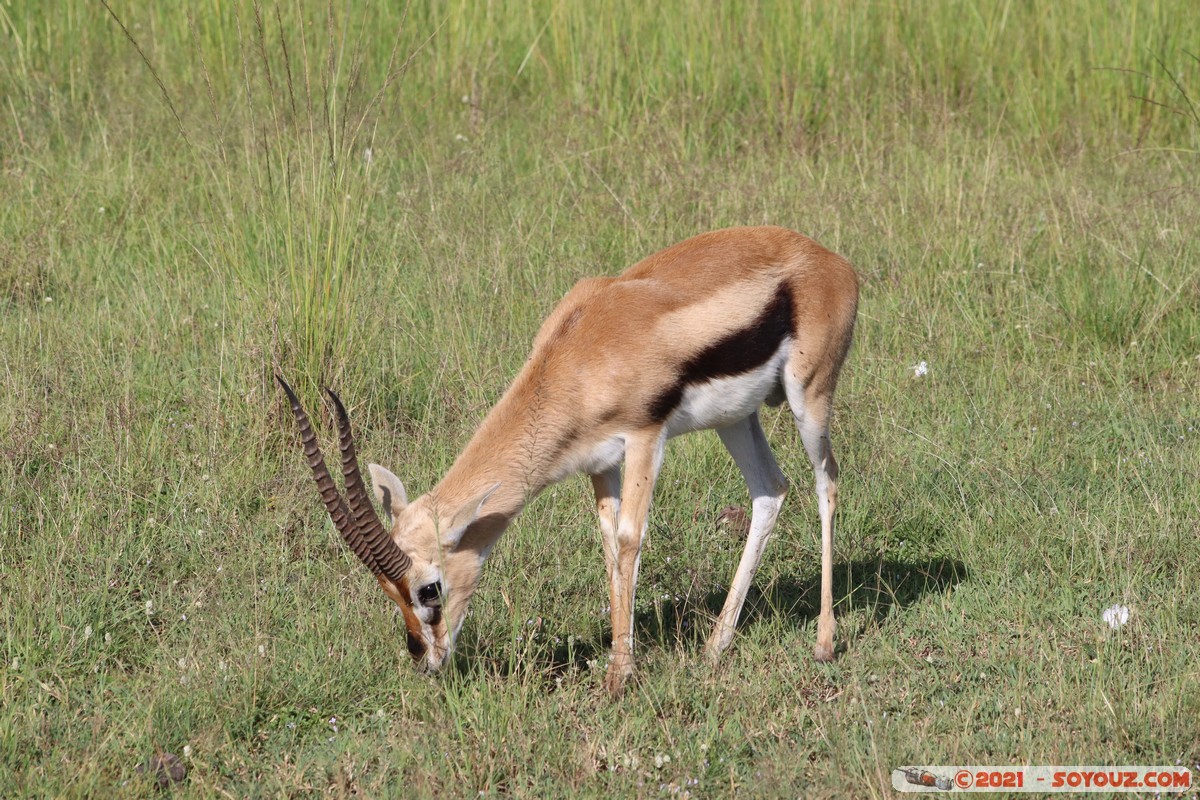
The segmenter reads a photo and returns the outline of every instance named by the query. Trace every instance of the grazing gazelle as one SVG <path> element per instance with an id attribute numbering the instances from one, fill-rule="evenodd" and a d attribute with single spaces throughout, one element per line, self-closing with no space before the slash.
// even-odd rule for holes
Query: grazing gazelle
<path id="1" fill-rule="evenodd" d="M 403 612 L 409 652 L 420 668 L 434 671 L 447 661 L 488 554 L 516 515 L 540 491 L 574 473 L 587 472 L 594 487 L 609 581 L 613 644 L 606 687 L 618 694 L 633 669 L 634 592 L 652 495 L 668 437 L 714 428 L 743 474 L 753 499 L 748 541 L 705 653 L 714 661 L 729 645 L 750 585 L 788 489 L 759 422 L 758 407 L 787 400 L 815 471 L 822 539 L 821 606 L 814 657 L 822 661 L 833 657 L 835 624 L 832 606 L 833 522 L 838 471 L 828 436 L 833 392 L 852 339 L 858 294 L 857 278 L 849 262 L 804 236 L 777 226 L 724 229 L 700 235 L 648 257 L 619 276 L 580 281 L 557 306 L 540 329 L 527 362 L 438 486 L 410 504 L 400 480 L 385 468 L 369 465 L 375 493 L 391 520 L 386 531 L 368 497 L 358 465 L 346 411 L 336 395 L 329 393 L 337 413 L 346 495 L 342 500 L 324 463 L 309 421 L 291 388 L 284 384 L 318 488 L 336 528 Z"/>

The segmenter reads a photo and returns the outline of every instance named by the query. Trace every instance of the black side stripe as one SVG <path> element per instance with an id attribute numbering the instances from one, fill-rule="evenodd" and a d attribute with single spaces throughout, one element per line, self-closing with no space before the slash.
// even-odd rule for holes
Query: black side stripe
<path id="1" fill-rule="evenodd" d="M 664 422 L 679 405 L 686 387 L 719 378 L 743 374 L 761 366 L 776 352 L 785 338 L 793 334 L 793 306 L 791 294 L 786 284 L 780 283 L 772 300 L 760 316 L 746 328 L 732 332 L 688 359 L 682 366 L 674 382 L 661 392 L 651 403 L 649 412 L 653 422 Z"/>

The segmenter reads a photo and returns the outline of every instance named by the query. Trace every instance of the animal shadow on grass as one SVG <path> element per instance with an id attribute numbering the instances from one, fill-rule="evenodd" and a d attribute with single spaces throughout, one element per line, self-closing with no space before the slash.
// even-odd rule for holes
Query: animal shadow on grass
<path id="1" fill-rule="evenodd" d="M 939 594 L 969 578 L 968 569 L 958 560 L 943 558 L 905 560 L 878 556 L 835 565 L 833 581 L 835 612 L 840 618 L 853 611 L 866 611 L 869 622 L 880 623 L 893 612 L 917 604 L 926 594 Z M 532 676 L 553 692 L 558 680 L 571 673 L 589 669 L 591 665 L 605 663 L 612 636 L 605 618 L 602 630 L 581 631 L 568 642 L 519 647 L 504 654 L 476 639 L 462 643 L 455 656 L 455 673 L 474 676 L 489 671 L 501 677 Z M 696 575 L 682 593 L 650 599 L 635 616 L 635 635 L 640 650 L 679 648 L 702 659 L 702 648 L 726 599 L 726 588 L 713 586 L 710 575 Z M 780 577 L 761 587 L 751 586 L 738 625 L 739 633 L 768 620 L 781 620 L 795 629 L 804 628 L 818 617 L 820 600 L 820 570 L 801 578 Z M 841 631 L 837 645 L 840 654 L 863 630 Z"/>
<path id="2" fill-rule="evenodd" d="M 842 617 L 853 611 L 866 611 L 870 621 L 878 624 L 895 611 L 915 605 L 927 594 L 939 594 L 969 578 L 967 567 L 957 560 L 945 558 L 914 560 L 890 558 L 881 555 L 834 565 L 833 578 L 835 615 Z M 638 641 L 668 647 L 676 645 L 698 652 L 710 634 L 727 596 L 724 586 L 704 592 L 691 592 L 637 616 Z M 769 620 L 779 620 L 796 629 L 804 628 L 817 619 L 820 609 L 820 570 L 799 579 L 782 575 L 764 586 L 751 585 L 737 625 L 739 633 Z M 846 649 L 847 637 L 856 638 L 858 632 L 843 631 L 839 633 L 837 647 L 839 653 Z"/>

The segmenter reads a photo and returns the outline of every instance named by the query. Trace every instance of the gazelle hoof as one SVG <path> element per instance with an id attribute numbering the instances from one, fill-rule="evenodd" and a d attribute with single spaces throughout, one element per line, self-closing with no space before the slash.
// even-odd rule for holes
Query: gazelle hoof
<path id="1" fill-rule="evenodd" d="M 610 667 L 605 680 L 605 687 L 610 696 L 615 699 L 619 698 L 623 695 L 626 684 L 631 674 L 628 672 L 614 669 Z"/>

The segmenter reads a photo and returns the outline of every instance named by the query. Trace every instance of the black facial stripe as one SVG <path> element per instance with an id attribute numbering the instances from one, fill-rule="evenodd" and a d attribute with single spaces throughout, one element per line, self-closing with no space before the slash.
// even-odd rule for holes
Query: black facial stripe
<path id="1" fill-rule="evenodd" d="M 413 658 L 419 658 L 423 656 L 425 652 L 425 647 L 422 641 L 410 631 L 406 631 L 406 643 L 408 651 Z"/>
<path id="2" fill-rule="evenodd" d="M 771 302 L 757 319 L 744 329 L 732 332 L 687 360 L 681 367 L 675 381 L 661 392 L 650 404 L 649 412 L 653 422 L 663 422 L 681 402 L 686 387 L 718 378 L 739 375 L 750 371 L 764 364 L 776 351 L 785 338 L 793 333 L 793 305 L 791 295 L 786 284 L 780 283 Z"/>

